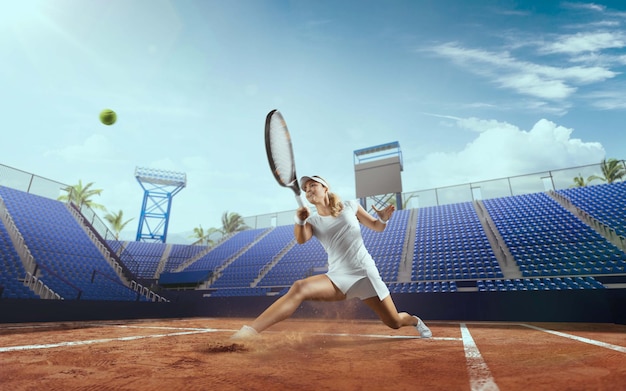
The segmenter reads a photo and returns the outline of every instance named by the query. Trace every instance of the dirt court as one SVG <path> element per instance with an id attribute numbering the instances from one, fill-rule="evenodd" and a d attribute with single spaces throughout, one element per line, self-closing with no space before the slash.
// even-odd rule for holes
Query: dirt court
<path id="1" fill-rule="evenodd" d="M 258 341 L 239 343 L 230 342 L 228 337 L 250 319 L 193 318 L 158 320 L 0 324 L 0 389 L 7 390 L 369 390 L 626 390 L 626 324 L 427 322 L 433 332 L 433 339 L 419 339 L 412 328 L 393 330 L 374 320 L 356 320 L 352 321 L 293 319 L 278 324 L 266 331 Z"/>

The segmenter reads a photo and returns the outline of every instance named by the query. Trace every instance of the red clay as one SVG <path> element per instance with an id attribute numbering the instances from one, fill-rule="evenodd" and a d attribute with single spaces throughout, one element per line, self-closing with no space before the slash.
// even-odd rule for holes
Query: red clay
<path id="1" fill-rule="evenodd" d="M 429 340 L 418 339 L 413 329 L 390 330 L 378 321 L 352 321 L 291 319 L 273 326 L 256 342 L 234 343 L 227 338 L 250 319 L 190 319 L 133 321 L 77 322 L 0 325 L 0 389 L 8 390 L 275 390 L 469 390 L 489 379 L 499 390 L 624 390 L 626 386 L 626 326 L 610 324 L 531 324 L 540 328 L 566 334 L 557 335 L 513 323 L 470 323 L 466 325 L 479 354 L 468 359 L 459 322 L 428 322 L 435 337 Z"/>

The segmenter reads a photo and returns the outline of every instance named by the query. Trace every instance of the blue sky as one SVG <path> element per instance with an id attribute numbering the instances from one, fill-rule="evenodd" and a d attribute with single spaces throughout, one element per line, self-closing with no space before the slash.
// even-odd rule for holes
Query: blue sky
<path id="1" fill-rule="evenodd" d="M 442 0 L 377 1 L 163 0 L 24 0 L 6 3 L 0 18 L 0 94 L 3 110 L 0 163 L 68 184 L 92 182 L 104 191 L 98 202 L 133 219 L 125 235 L 135 238 L 143 193 L 133 174 L 137 166 L 187 173 L 188 186 L 174 197 L 169 229 L 170 235 L 191 231 L 195 226 L 218 227 L 224 210 L 247 216 L 295 209 L 292 192 L 277 186 L 268 168 L 263 141 L 264 116 L 275 107 L 283 113 L 292 133 L 298 173 L 323 175 L 344 199 L 355 198 L 353 150 L 398 140 L 404 160 L 403 190 L 411 191 L 596 163 L 605 158 L 625 159 L 626 70 L 626 6 L 623 2 Z M 119 113 L 115 126 L 100 125 L 97 114 L 106 107 Z"/>

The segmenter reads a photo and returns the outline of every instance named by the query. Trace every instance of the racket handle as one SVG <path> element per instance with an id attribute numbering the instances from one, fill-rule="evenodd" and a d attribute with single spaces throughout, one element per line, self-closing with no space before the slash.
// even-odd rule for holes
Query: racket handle
<path id="1" fill-rule="evenodd" d="M 295 195 L 295 197 L 299 207 L 300 208 L 304 206 L 302 199 L 300 195 Z"/>

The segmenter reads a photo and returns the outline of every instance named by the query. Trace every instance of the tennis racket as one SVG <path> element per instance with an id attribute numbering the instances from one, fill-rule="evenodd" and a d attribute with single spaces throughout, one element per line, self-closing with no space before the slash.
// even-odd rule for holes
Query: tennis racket
<path id="1" fill-rule="evenodd" d="M 304 206 L 301 197 L 301 192 L 296 173 L 295 162 L 290 134 L 285 121 L 281 113 L 277 110 L 272 110 L 267 114 L 265 124 L 265 145 L 270 168 L 279 185 L 289 188 L 295 193 L 295 197 L 299 207 Z"/>

